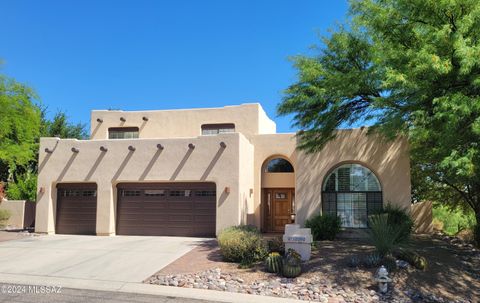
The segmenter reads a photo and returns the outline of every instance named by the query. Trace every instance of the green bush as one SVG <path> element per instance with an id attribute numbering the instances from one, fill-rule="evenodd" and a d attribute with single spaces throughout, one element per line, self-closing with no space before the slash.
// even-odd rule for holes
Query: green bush
<path id="1" fill-rule="evenodd" d="M 475 227 L 475 216 L 473 211 L 467 211 L 457 208 L 449 208 L 443 205 L 438 204 L 434 204 L 433 211 L 433 219 L 438 222 L 439 221 L 441 222 L 442 230 L 445 233 L 452 236 L 456 234 L 460 231 L 464 229 L 469 229 Z"/>
<path id="2" fill-rule="evenodd" d="M 26 172 L 17 178 L 16 182 L 9 182 L 7 187 L 6 194 L 9 200 L 21 200 L 36 201 L 37 179 L 37 175 L 31 172 Z"/>
<path id="3" fill-rule="evenodd" d="M 11 215 L 9 211 L 4 209 L 0 209 L 0 227 L 1 227 L 5 226 L 7 221 L 10 217 Z"/>
<path id="4" fill-rule="evenodd" d="M 378 253 L 383 257 L 391 253 L 397 246 L 406 242 L 408 238 L 405 238 L 404 235 L 406 228 L 403 224 L 392 224 L 393 219 L 390 219 L 390 215 L 387 213 L 383 214 L 377 214 L 369 216 L 370 238 Z"/>
<path id="5" fill-rule="evenodd" d="M 224 229 L 218 236 L 218 241 L 221 253 L 225 261 L 240 263 L 243 266 L 248 266 L 257 261 L 263 260 L 267 254 L 267 249 L 257 228 L 252 226 L 235 226 Z"/>
<path id="6" fill-rule="evenodd" d="M 341 230 L 341 221 L 340 217 L 334 215 L 328 214 L 319 214 L 305 221 L 305 227 L 310 228 L 315 241 L 326 240 L 334 240 L 336 236 Z"/>

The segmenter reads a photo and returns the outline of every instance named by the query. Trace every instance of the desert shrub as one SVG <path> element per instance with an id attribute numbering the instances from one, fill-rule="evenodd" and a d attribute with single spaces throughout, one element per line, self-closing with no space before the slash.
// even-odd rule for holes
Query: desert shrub
<path id="1" fill-rule="evenodd" d="M 268 250 L 271 254 L 273 252 L 277 252 L 281 255 L 284 255 L 285 253 L 285 246 L 283 241 L 281 237 L 275 237 L 271 239 L 268 239 L 267 242 L 267 246 Z"/>
<path id="2" fill-rule="evenodd" d="M 435 224 L 435 228 L 441 230 L 445 233 L 452 236 L 456 234 L 460 231 L 464 229 L 473 229 L 475 225 L 475 216 L 473 211 L 469 211 L 456 208 L 448 208 L 447 206 L 438 204 L 434 204 L 432 211 L 433 215 L 433 220 Z"/>
<path id="3" fill-rule="evenodd" d="M 388 214 L 388 225 L 394 225 L 398 226 L 399 230 L 399 234 L 397 238 L 397 242 L 403 242 L 408 241 L 412 233 L 414 228 L 414 224 L 413 220 L 409 214 L 403 209 L 397 206 L 394 206 L 388 203 L 385 208 L 379 214 Z"/>
<path id="4" fill-rule="evenodd" d="M 328 214 L 319 214 L 305 221 L 305 227 L 310 228 L 315 241 L 326 240 L 334 240 L 336 236 L 341 230 L 341 221 L 340 217 L 334 215 Z"/>
<path id="5" fill-rule="evenodd" d="M 378 267 L 382 259 L 380 255 L 378 253 L 374 252 L 370 254 L 369 254 L 364 258 L 363 263 L 367 268 L 371 268 Z"/>
<path id="6" fill-rule="evenodd" d="M 243 266 L 248 266 L 257 261 L 263 260 L 267 254 L 267 249 L 265 244 L 262 240 L 259 230 L 252 226 L 235 226 L 224 229 L 218 236 L 218 241 L 221 254 L 226 261 L 239 263 Z"/>
<path id="7" fill-rule="evenodd" d="M 399 224 L 392 224 L 389 218 L 389 213 L 383 214 L 377 214 L 369 216 L 369 222 L 370 230 L 369 234 L 373 245 L 375 246 L 376 250 L 382 257 L 387 255 L 391 253 L 399 244 L 406 242 L 408 238 L 404 238 L 404 233 L 406 229 L 405 225 Z"/>
<path id="8" fill-rule="evenodd" d="M 0 209 L 0 227 L 1 227 L 5 226 L 7 221 L 10 217 L 11 215 L 9 211 L 4 209 Z"/>

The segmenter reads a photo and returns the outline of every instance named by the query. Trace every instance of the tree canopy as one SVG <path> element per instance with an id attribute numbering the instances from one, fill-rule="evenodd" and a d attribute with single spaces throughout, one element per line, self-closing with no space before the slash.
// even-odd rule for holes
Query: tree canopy
<path id="1" fill-rule="evenodd" d="M 22 199 L 35 200 L 36 192 L 38 157 L 38 145 L 40 137 L 53 137 L 85 139 L 87 135 L 85 125 L 80 123 L 76 124 L 70 123 L 64 112 L 58 111 L 51 120 L 46 118 L 46 108 L 39 106 L 39 98 L 33 89 L 6 76 L 0 74 L 0 183 L 6 183 L 6 189 L 7 197 L 11 199 Z"/>
<path id="2" fill-rule="evenodd" d="M 411 148 L 414 194 L 417 199 L 430 199 L 470 208 L 476 213 L 477 223 L 480 223 L 480 27 L 480 2 L 476 0 L 355 0 L 350 2 L 350 21 L 323 38 L 323 46 L 316 56 L 299 56 L 292 58 L 298 73 L 298 80 L 286 90 L 284 99 L 278 108 L 279 115 L 294 114 L 294 125 L 304 131 L 298 134 L 300 147 L 309 152 L 320 151 L 326 143 L 335 137 L 337 128 L 367 123 L 371 125 L 370 131 L 380 133 L 390 138 L 400 135 L 408 137 Z"/>

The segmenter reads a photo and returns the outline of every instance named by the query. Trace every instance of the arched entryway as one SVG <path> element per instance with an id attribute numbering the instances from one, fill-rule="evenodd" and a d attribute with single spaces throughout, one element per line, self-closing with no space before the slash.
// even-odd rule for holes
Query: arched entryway
<path id="1" fill-rule="evenodd" d="M 328 174 L 323 183 L 322 190 L 322 212 L 339 216 L 342 221 L 342 226 L 348 228 L 366 228 L 368 223 L 368 215 L 382 209 L 383 205 L 382 192 L 381 185 L 378 178 L 371 170 L 364 166 L 356 163 L 348 163 L 336 167 Z"/>
<path id="2" fill-rule="evenodd" d="M 285 224 L 293 223 L 295 214 L 295 175 L 294 168 L 290 161 L 286 157 L 280 156 L 272 156 L 267 159 L 262 166 L 262 177 L 261 181 L 262 191 L 262 232 L 273 232 L 284 233 Z"/>

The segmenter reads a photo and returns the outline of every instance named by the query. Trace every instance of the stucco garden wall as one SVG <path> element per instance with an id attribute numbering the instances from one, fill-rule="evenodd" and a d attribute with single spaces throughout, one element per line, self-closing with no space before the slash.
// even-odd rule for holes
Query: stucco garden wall
<path id="1" fill-rule="evenodd" d="M 246 198 L 250 188 L 251 169 L 240 168 L 239 152 L 248 149 L 248 143 L 241 133 L 224 134 L 224 135 L 177 139 L 109 140 L 61 140 L 57 138 L 42 138 L 40 144 L 37 209 L 36 216 L 36 232 L 55 233 L 56 185 L 62 183 L 93 182 L 97 184 L 97 235 L 113 235 L 115 231 L 116 184 L 123 182 L 172 182 L 203 181 L 216 183 L 217 195 L 217 232 L 228 226 L 240 224 L 241 212 L 239 200 Z M 99 151 L 100 145 L 108 148 L 107 152 Z M 72 153 L 71 147 L 79 148 L 79 153 Z M 157 149 L 158 142 L 164 145 L 164 150 Z M 133 152 L 128 150 L 129 144 L 137 148 Z M 45 152 L 45 148 L 53 149 L 53 153 L 49 154 Z M 219 145 L 223 141 L 228 146 L 224 149 Z M 193 150 L 188 148 L 190 142 L 196 146 Z M 225 187 L 229 188 L 230 192 L 226 194 Z"/>
<path id="2" fill-rule="evenodd" d="M 5 201 L 0 201 L 0 209 L 6 210 L 10 213 L 10 217 L 6 224 L 12 226 L 12 227 L 23 228 L 24 224 L 25 209 L 25 205 L 26 201 L 24 200 L 3 200 Z"/>

